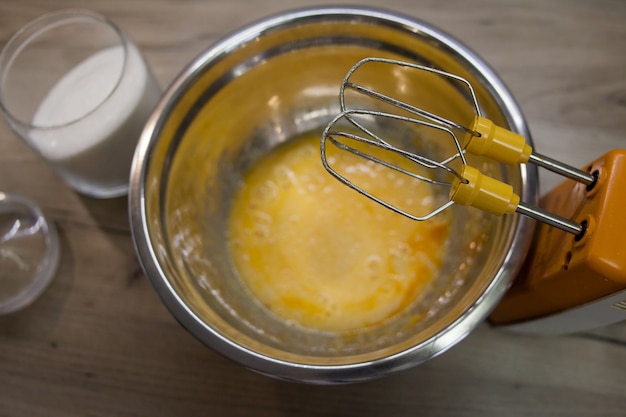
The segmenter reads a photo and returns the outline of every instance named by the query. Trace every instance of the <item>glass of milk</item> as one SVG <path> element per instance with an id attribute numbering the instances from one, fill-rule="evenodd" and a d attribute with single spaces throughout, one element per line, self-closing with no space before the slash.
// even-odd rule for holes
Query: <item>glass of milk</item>
<path id="1" fill-rule="evenodd" d="M 11 128 L 49 163 L 66 182 L 77 191 L 90 197 L 105 198 L 121 196 L 127 193 L 131 161 L 138 138 L 151 111 L 160 97 L 161 90 L 136 45 L 112 22 L 104 16 L 90 11 L 73 9 L 54 12 L 41 16 L 21 29 L 9 40 L 0 54 L 0 107 Z"/>

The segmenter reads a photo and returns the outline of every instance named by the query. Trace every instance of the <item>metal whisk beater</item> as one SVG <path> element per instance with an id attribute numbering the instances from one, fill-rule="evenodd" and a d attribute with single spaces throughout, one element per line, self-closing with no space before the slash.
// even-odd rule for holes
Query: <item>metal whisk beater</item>
<path id="1" fill-rule="evenodd" d="M 506 164 L 532 163 L 584 184 L 590 189 L 595 184 L 596 178 L 593 174 L 577 169 L 533 151 L 522 136 L 496 125 L 490 120 L 482 116 L 474 90 L 469 82 L 462 77 L 421 65 L 383 58 L 367 58 L 360 61 L 351 68 L 341 84 L 340 97 L 341 112 L 328 125 L 323 133 L 320 146 L 322 162 L 326 170 L 343 183 L 367 197 L 398 213 L 417 221 L 427 220 L 456 203 L 475 207 L 499 215 L 516 212 L 578 236 L 584 234 L 585 226 L 539 208 L 528 205 L 515 194 L 512 186 L 482 174 L 479 170 L 467 164 L 465 153 L 481 155 Z M 467 89 L 475 111 L 475 116 L 472 126 L 468 127 L 354 82 L 350 79 L 359 69 L 372 64 L 395 65 L 417 71 L 424 71 L 458 84 Z M 449 199 L 429 212 L 422 214 L 411 213 L 374 195 L 352 181 L 333 167 L 329 160 L 328 149 L 329 144 L 342 151 L 346 151 L 412 178 L 432 184 L 449 188 Z M 453 144 L 454 153 L 440 162 L 394 145 L 393 141 L 374 131 L 366 121 L 384 125 L 386 121 L 405 123 L 450 138 Z M 403 115 L 377 110 L 347 108 L 345 94 L 347 90 L 351 90 L 402 111 Z M 397 155 L 395 160 L 380 155 Z M 397 164 L 397 156 L 406 163 Z M 452 167 L 460 164 L 460 168 Z"/>

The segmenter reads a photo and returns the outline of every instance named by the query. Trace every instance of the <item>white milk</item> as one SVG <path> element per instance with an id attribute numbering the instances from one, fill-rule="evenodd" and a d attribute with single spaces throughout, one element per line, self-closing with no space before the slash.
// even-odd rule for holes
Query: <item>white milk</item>
<path id="1" fill-rule="evenodd" d="M 80 63 L 61 78 L 42 101 L 33 118 L 32 125 L 37 127 L 30 130 L 28 134 L 32 146 L 54 165 L 61 176 L 79 192 L 96 197 L 112 197 L 127 193 L 130 167 L 136 144 L 147 118 L 160 96 L 160 89 L 135 46 L 128 43 L 128 53 L 123 76 L 119 81 L 120 70 L 124 64 L 124 50 L 121 45 L 102 50 Z"/>

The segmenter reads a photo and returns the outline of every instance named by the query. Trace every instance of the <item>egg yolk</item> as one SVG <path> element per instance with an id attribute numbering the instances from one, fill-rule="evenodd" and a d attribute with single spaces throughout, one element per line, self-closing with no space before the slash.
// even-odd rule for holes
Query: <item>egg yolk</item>
<path id="1" fill-rule="evenodd" d="M 422 222 L 410 220 L 366 198 L 335 179 L 322 166 L 319 153 L 319 135 L 309 134 L 279 146 L 258 161 L 245 175 L 232 203 L 228 219 L 229 248 L 235 268 L 253 296 L 278 318 L 311 329 L 333 332 L 352 331 L 379 324 L 400 313 L 417 300 L 440 269 L 449 228 L 445 214 Z M 383 171 L 384 167 L 346 152 L 337 152 L 331 155 L 333 165 L 350 174 L 355 183 L 365 184 L 372 193 L 383 198 L 390 196 L 421 212 L 432 210 L 434 202 L 432 191 L 428 183 L 412 182 L 409 187 L 402 176 Z"/>

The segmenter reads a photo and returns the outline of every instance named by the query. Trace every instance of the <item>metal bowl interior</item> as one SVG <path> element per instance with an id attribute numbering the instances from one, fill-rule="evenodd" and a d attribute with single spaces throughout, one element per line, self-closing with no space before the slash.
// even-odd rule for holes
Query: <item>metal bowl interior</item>
<path id="1" fill-rule="evenodd" d="M 197 58 L 168 89 L 145 128 L 135 158 L 131 176 L 130 205 L 133 235 L 139 256 L 148 277 L 173 315 L 195 336 L 220 353 L 256 371 L 284 379 L 322 383 L 345 382 L 369 379 L 416 365 L 452 347 L 485 318 L 507 289 L 530 243 L 531 226 L 519 216 L 492 217 L 471 209 L 455 207 L 451 214 L 452 230 L 444 266 L 431 288 L 405 312 L 378 326 L 347 334 L 314 332 L 281 322 L 252 299 L 232 265 L 226 242 L 226 220 L 232 195 L 243 173 L 255 160 L 279 144 L 305 132 L 320 131 L 339 110 L 338 93 L 340 83 L 348 69 L 360 59 L 370 56 L 391 58 L 430 65 L 464 77 L 474 86 L 483 113 L 500 125 L 529 137 L 520 111 L 502 83 L 482 61 L 462 45 L 445 34 L 419 21 L 380 10 L 345 8 L 323 8 L 290 12 L 254 24 L 228 37 Z M 525 166 L 509 167 L 474 158 L 470 162 L 492 176 L 510 183 L 525 201 L 536 199 L 536 172 Z M 432 85 L 421 97 L 432 107 L 464 117 L 473 116 L 473 107 L 464 92 L 443 83 Z M 413 89 L 421 80 L 402 77 L 403 88 L 396 88 L 400 79 L 389 79 L 389 87 L 398 98 L 414 99 Z"/>

